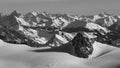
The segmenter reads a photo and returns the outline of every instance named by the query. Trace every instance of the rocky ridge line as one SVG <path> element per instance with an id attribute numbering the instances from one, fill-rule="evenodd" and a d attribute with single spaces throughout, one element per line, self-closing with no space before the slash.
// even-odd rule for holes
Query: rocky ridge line
<path id="1" fill-rule="evenodd" d="M 92 44 L 96 41 L 102 43 L 111 45 L 116 47 L 120 47 L 120 17 L 119 15 L 115 15 L 104 13 L 106 12 L 95 15 L 83 16 L 79 16 L 64 14 L 50 14 L 45 12 L 41 13 L 35 12 L 30 12 L 26 14 L 17 13 L 16 11 L 15 11 L 8 15 L 1 15 L 0 18 L 0 39 L 1 39 L 6 42 L 10 43 L 19 44 L 25 44 L 32 47 L 57 47 L 62 46 L 62 45 L 71 43 L 75 50 L 75 52 L 80 58 L 80 54 L 78 53 L 84 53 L 84 55 L 87 55 L 83 57 L 88 57 L 88 55 L 92 53 L 93 47 L 92 49 Z"/>

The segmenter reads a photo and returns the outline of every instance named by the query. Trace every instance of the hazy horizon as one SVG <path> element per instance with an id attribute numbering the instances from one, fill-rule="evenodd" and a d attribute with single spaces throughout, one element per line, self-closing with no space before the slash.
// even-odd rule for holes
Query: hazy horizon
<path id="1" fill-rule="evenodd" d="M 77 14 L 81 15 L 94 14 L 98 13 L 103 12 L 113 13 L 120 14 L 120 6 L 119 8 L 120 4 L 120 1 L 118 0 L 33 0 L 35 1 L 31 0 L 8 0 L 10 1 L 6 0 L 0 0 L 0 12 L 5 13 L 10 13 L 15 10 L 20 11 L 18 12 L 24 13 L 32 11 L 38 12 L 42 12 L 44 11 L 50 13 L 62 13 Z"/>

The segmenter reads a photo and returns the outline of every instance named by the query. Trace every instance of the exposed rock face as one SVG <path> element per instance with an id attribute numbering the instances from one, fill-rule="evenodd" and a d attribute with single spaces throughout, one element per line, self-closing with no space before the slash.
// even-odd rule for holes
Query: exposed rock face
<path id="1" fill-rule="evenodd" d="M 71 43 L 72 43 L 72 45 L 74 49 L 74 54 L 79 57 L 86 58 L 88 58 L 91 53 L 92 55 L 93 47 L 92 48 L 93 41 L 89 40 L 89 39 L 84 37 L 81 33 L 78 33 L 74 38 Z"/>
<path id="2" fill-rule="evenodd" d="M 45 46 L 54 47 L 58 47 L 64 44 L 71 43 L 72 41 L 72 46 L 74 47 L 76 56 L 80 57 L 84 57 L 84 58 L 88 57 L 88 55 L 92 53 L 93 47 L 92 49 L 92 45 L 94 42 L 95 41 L 103 43 L 112 45 L 118 47 L 120 47 L 120 16 L 116 15 L 111 15 L 106 13 L 102 13 L 97 15 L 85 16 L 76 16 L 64 14 L 50 14 L 45 12 L 41 13 L 34 12 L 30 12 L 24 15 L 20 14 L 15 11 L 9 15 L 5 15 L 0 17 L 0 39 L 1 39 L 6 42 L 10 43 L 21 44 L 25 44 L 32 47 L 47 47 Z"/>
<path id="3" fill-rule="evenodd" d="M 28 14 L 23 15 L 15 11 L 9 15 L 3 16 L 2 15 L 0 19 L 1 33 L 0 31 L 1 35 L 1 39 L 4 41 L 11 43 L 26 44 L 32 47 L 45 47 L 43 46 L 57 47 L 65 43 L 67 43 L 74 38 L 75 34 L 73 33 L 68 33 L 60 31 L 59 30 L 63 28 L 69 24 L 71 20 L 73 19 L 64 14 L 63 15 L 61 14 L 52 14 L 44 13 L 46 12 L 39 14 L 41 13 L 32 12 L 26 13 Z"/>

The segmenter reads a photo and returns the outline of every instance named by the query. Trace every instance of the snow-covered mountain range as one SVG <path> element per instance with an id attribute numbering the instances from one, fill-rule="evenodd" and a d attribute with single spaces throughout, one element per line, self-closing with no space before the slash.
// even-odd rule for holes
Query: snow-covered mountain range
<path id="1" fill-rule="evenodd" d="M 1 39 L 6 42 L 10 43 L 19 44 L 25 44 L 32 47 L 57 47 L 61 46 L 65 44 L 73 45 L 75 50 L 75 52 L 77 55 L 77 56 L 81 57 L 79 53 L 83 53 L 84 57 L 88 57 L 87 55 L 91 54 L 93 49 L 92 44 L 96 41 L 102 43 L 112 45 L 110 46 L 120 47 L 120 16 L 118 15 L 109 14 L 104 12 L 99 14 L 86 16 L 69 15 L 67 14 L 52 14 L 44 12 L 43 13 L 35 12 L 30 12 L 26 14 L 17 13 L 16 11 L 15 11 L 8 15 L 1 15 L 0 18 L 0 39 Z"/>

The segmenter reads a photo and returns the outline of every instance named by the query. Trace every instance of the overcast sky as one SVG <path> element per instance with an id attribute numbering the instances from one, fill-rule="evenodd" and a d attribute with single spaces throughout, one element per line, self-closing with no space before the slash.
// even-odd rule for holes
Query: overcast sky
<path id="1" fill-rule="evenodd" d="M 51 13 L 62 13 L 77 14 L 81 15 L 86 14 L 95 14 L 101 12 L 119 13 L 120 13 L 120 0 L 0 0 L 0 12 L 7 13 L 9 13 L 13 11 L 14 10 L 18 10 L 20 12 L 27 13 L 25 12 L 33 11 L 37 11 L 41 12 L 45 11 Z"/>

